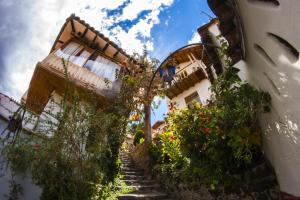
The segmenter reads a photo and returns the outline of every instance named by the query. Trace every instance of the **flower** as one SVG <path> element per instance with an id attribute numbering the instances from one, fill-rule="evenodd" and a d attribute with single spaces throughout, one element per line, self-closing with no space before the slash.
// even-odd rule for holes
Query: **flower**
<path id="1" fill-rule="evenodd" d="M 172 141 L 176 140 L 175 139 L 175 138 L 172 134 L 170 137 L 171 142 Z"/>
<path id="2" fill-rule="evenodd" d="M 39 144 L 35 144 L 34 147 L 34 149 L 38 150 L 41 149 L 41 145 Z"/>
<path id="3" fill-rule="evenodd" d="M 136 115 L 133 115 L 132 119 L 134 120 L 132 121 L 139 121 L 140 120 L 140 116 L 138 114 L 134 114 Z"/>
<path id="4" fill-rule="evenodd" d="M 204 130 L 205 134 L 210 135 L 212 131 L 212 129 L 210 128 L 205 128 Z"/>

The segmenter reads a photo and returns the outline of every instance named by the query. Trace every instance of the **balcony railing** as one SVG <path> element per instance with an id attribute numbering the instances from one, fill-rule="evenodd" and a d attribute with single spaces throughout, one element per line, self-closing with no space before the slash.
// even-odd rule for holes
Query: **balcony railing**
<path id="1" fill-rule="evenodd" d="M 168 84 L 165 85 L 165 89 L 166 95 L 170 98 L 172 98 L 178 95 L 196 84 L 206 78 L 208 78 L 208 74 L 207 73 L 204 65 L 199 61 L 196 61 L 192 63 L 187 65 L 179 70 L 176 74 L 173 81 L 172 81 L 170 85 Z"/>
<path id="2" fill-rule="evenodd" d="M 105 95 L 114 95 L 120 91 L 120 86 L 121 84 L 119 80 L 117 80 L 113 82 L 96 74 L 81 66 L 79 66 L 75 64 L 70 61 L 67 60 L 65 61 L 68 74 L 68 76 L 75 84 L 83 86 L 85 88 L 96 91 L 101 93 L 105 92 Z M 45 58 L 41 63 L 42 66 L 48 70 L 49 70 L 64 78 L 64 76 L 65 70 L 63 65 L 62 58 L 53 54 L 51 54 Z"/>

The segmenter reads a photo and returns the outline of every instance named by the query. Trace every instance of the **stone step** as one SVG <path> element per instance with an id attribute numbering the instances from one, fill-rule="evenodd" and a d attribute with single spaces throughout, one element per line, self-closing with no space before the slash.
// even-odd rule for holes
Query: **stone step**
<path id="1" fill-rule="evenodd" d="M 138 169 L 134 167 L 121 167 L 121 170 L 125 172 L 125 171 L 129 171 L 142 172 L 143 174 L 144 171 L 140 169 Z"/>
<path id="2" fill-rule="evenodd" d="M 133 160 L 129 157 L 120 157 L 121 160 Z"/>
<path id="3" fill-rule="evenodd" d="M 127 165 L 122 164 L 121 167 L 122 168 L 135 168 L 135 165 L 131 164 L 129 165 L 125 164 Z"/>
<path id="4" fill-rule="evenodd" d="M 156 192 L 144 192 L 146 193 L 136 192 L 138 193 L 134 193 L 124 194 L 118 197 L 119 200 L 135 200 L 139 199 L 150 200 L 162 200 L 166 198 L 168 196 L 164 193 Z"/>
<path id="5" fill-rule="evenodd" d="M 132 163 L 133 161 L 129 159 L 121 159 L 122 163 L 127 162 L 128 162 Z"/>
<path id="6" fill-rule="evenodd" d="M 159 191 L 161 189 L 160 185 L 156 184 L 133 184 L 129 186 L 126 187 L 132 188 L 133 191 L 136 192 L 154 191 Z M 120 186 L 119 188 L 121 188 Z"/>
<path id="7" fill-rule="evenodd" d="M 121 174 L 124 175 L 144 175 L 144 173 L 143 172 L 129 171 L 122 171 Z"/>
<path id="8" fill-rule="evenodd" d="M 130 158 L 130 156 L 128 155 L 120 155 L 120 158 Z"/>
<path id="9" fill-rule="evenodd" d="M 122 157 L 119 159 L 126 161 L 132 161 L 132 159 L 128 157 L 129 158 L 123 157 Z"/>
<path id="10" fill-rule="evenodd" d="M 134 161 L 130 158 L 121 158 L 122 161 Z"/>
<path id="11" fill-rule="evenodd" d="M 145 175 L 132 175 L 128 174 L 130 175 L 123 175 L 123 179 L 132 180 L 149 180 L 152 178 Z"/>
<path id="12" fill-rule="evenodd" d="M 126 179 L 122 179 L 122 181 L 123 181 L 128 185 L 130 186 L 132 184 L 155 184 L 155 181 L 153 180 L 134 180 Z"/>
<path id="13" fill-rule="evenodd" d="M 122 162 L 121 165 L 136 165 L 132 162 Z"/>
<path id="14" fill-rule="evenodd" d="M 123 162 L 122 161 L 121 166 L 124 165 L 130 165 L 135 166 L 135 164 L 133 163 L 127 162 Z"/>
<path id="15" fill-rule="evenodd" d="M 131 158 L 131 157 L 125 154 L 121 154 L 121 162 L 122 160 L 121 168 L 121 172 L 122 176 L 121 180 L 126 183 L 127 186 L 133 189 L 133 192 L 126 194 L 120 195 L 117 199 L 124 200 L 133 200 L 137 199 L 150 200 L 167 200 L 167 194 L 159 191 L 162 189 L 159 184 L 157 184 L 155 180 L 151 179 L 151 177 L 144 174 L 144 170 L 139 169 L 135 167 L 135 164 Z"/>
<path id="16" fill-rule="evenodd" d="M 122 162 L 121 165 L 134 165 L 134 163 L 132 162 Z"/>
<path id="17" fill-rule="evenodd" d="M 144 173 L 144 170 L 139 169 L 127 168 L 126 169 L 122 169 L 121 168 L 122 172 L 126 173 L 124 172 L 134 173 L 132 174 L 137 173 Z"/>

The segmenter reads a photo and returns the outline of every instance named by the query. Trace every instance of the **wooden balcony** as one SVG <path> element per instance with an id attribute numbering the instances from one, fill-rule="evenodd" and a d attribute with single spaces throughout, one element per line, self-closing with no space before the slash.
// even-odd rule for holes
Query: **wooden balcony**
<path id="1" fill-rule="evenodd" d="M 38 63 L 35 69 L 34 74 L 31 81 L 26 99 L 26 104 L 29 109 L 38 114 L 42 112 L 50 97 L 51 93 L 55 90 L 57 93 L 62 94 L 65 92 L 65 87 L 67 80 L 65 74 L 65 69 L 61 58 L 52 53 L 43 60 L 44 61 Z M 99 101 L 103 104 L 107 103 L 116 97 L 120 90 L 121 84 L 120 80 L 113 82 L 108 81 L 85 68 L 77 65 L 71 62 L 65 61 L 69 81 L 80 91 L 89 91 L 94 93 L 98 97 Z"/>
<path id="2" fill-rule="evenodd" d="M 203 79 L 208 78 L 206 73 L 205 72 L 202 68 L 198 68 L 189 74 L 185 77 L 180 79 L 178 78 L 174 78 L 176 79 L 172 81 L 171 85 L 167 85 L 165 88 L 165 92 L 167 97 L 171 99 L 182 93 L 192 87 L 196 84 L 203 80 Z"/>

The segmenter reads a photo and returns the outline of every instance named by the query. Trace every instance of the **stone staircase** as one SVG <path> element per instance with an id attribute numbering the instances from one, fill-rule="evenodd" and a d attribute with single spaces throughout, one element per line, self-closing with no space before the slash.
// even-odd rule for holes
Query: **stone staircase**
<path id="1" fill-rule="evenodd" d="M 162 191 L 160 186 L 155 180 L 151 179 L 151 177 L 145 174 L 144 171 L 136 168 L 131 158 L 127 153 L 123 152 L 121 154 L 121 158 L 122 164 L 121 169 L 123 176 L 122 180 L 130 187 L 134 190 L 131 192 L 127 194 L 123 194 L 117 198 L 120 200 L 140 200 L 138 199 L 145 200 L 167 200 L 168 198 L 167 194 Z"/>

